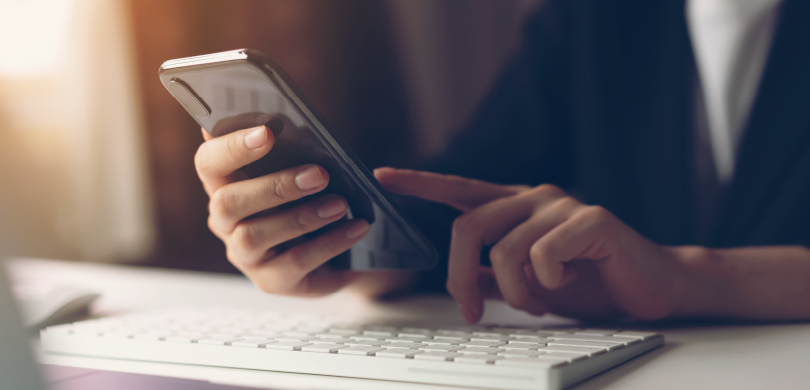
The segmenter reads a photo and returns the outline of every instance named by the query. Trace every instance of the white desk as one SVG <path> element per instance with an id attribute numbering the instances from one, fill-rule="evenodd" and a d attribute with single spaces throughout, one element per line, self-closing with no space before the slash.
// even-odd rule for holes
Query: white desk
<path id="1" fill-rule="evenodd" d="M 627 362 L 579 385 L 574 389 L 721 389 L 810 388 L 810 323 L 767 325 L 689 325 L 655 330 L 666 335 L 666 345 Z M 418 297 L 382 303 L 365 300 L 354 295 L 342 293 L 319 299 L 306 299 L 272 296 L 259 293 L 246 278 L 237 276 L 119 266 L 26 259 L 19 259 L 9 264 L 11 278 L 31 278 L 46 279 L 88 287 L 104 293 L 91 310 L 98 316 L 188 305 L 221 305 L 295 312 L 341 313 L 365 317 L 389 317 L 415 319 L 425 316 L 458 322 L 462 321 L 452 301 L 445 297 Z M 206 379 L 215 382 L 263 387 L 303 389 L 437 389 L 442 387 L 308 375 L 86 358 L 52 355 L 39 355 L 42 363 L 196 379 Z M 513 310 L 500 302 L 488 302 L 484 321 L 520 324 L 531 324 L 561 320 L 553 317 L 536 318 Z"/>

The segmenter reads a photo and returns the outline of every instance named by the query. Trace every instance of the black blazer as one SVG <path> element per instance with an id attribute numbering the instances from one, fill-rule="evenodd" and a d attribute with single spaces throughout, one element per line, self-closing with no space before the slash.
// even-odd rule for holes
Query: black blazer
<path id="1" fill-rule="evenodd" d="M 523 46 L 505 70 L 470 122 L 470 126 L 431 169 L 500 183 L 529 184 L 553 183 L 571 191 L 587 203 L 602 205 L 640 233 L 658 243 L 668 245 L 699 244 L 714 247 L 797 244 L 810 245 L 810 0 L 785 0 L 771 50 L 739 149 L 733 181 L 720 203 L 716 228 L 703 240 L 695 235 L 692 98 L 695 64 L 686 25 L 684 0 L 550 0 L 526 22 Z M 449 225 L 437 222 L 433 213 L 415 217 L 445 251 Z"/>

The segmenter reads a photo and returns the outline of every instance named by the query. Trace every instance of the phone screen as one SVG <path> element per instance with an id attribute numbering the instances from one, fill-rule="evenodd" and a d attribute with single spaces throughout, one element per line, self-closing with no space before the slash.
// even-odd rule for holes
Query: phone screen
<path id="1" fill-rule="evenodd" d="M 264 124 L 275 134 L 275 143 L 272 150 L 263 158 L 243 168 L 253 178 L 284 169 L 312 163 L 323 166 L 331 177 L 326 190 L 280 207 L 292 207 L 314 196 L 336 193 L 346 197 L 349 208 L 346 218 L 363 218 L 371 224 L 368 234 L 348 251 L 327 263 L 334 268 L 360 270 L 383 269 L 427 269 L 436 265 L 436 253 L 431 244 L 406 221 L 399 209 L 371 175 L 327 126 L 311 105 L 299 96 L 282 76 L 269 66 L 265 69 L 251 61 L 229 61 L 201 66 L 162 70 L 160 76 L 164 84 L 206 131 L 215 137 L 235 131 Z M 191 106 L 186 92 L 199 101 L 199 106 Z M 323 233 L 316 231 L 305 236 L 310 237 Z"/>

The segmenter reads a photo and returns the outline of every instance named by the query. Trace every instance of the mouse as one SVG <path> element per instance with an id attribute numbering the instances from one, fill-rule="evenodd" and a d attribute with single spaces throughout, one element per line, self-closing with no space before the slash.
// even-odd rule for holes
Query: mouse
<path id="1" fill-rule="evenodd" d="M 99 292 L 76 286 L 44 280 L 29 279 L 12 282 L 12 290 L 18 303 L 24 324 L 28 328 L 34 330 L 41 329 L 45 327 L 62 323 L 87 316 L 89 312 L 90 304 L 101 296 Z"/>

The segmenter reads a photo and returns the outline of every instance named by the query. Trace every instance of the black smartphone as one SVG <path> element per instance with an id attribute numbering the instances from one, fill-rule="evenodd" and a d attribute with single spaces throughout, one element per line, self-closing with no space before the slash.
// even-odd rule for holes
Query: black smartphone
<path id="1" fill-rule="evenodd" d="M 238 130 L 265 124 L 275 135 L 275 146 L 266 156 L 244 168 L 250 177 L 256 177 L 284 169 L 311 163 L 322 165 L 330 175 L 330 181 L 326 189 L 319 194 L 336 193 L 345 197 L 350 208 L 345 218 L 363 218 L 371 224 L 368 234 L 348 251 L 329 261 L 329 267 L 358 270 L 393 269 L 422 270 L 432 268 L 437 262 L 437 252 L 427 239 L 409 222 L 400 208 L 370 172 L 341 140 L 281 68 L 265 54 L 250 48 L 166 61 L 160 68 L 159 77 L 165 87 L 209 134 L 216 137 Z M 303 199 L 283 206 L 290 207 L 300 203 Z M 309 235 L 321 234 L 318 230 Z"/>

